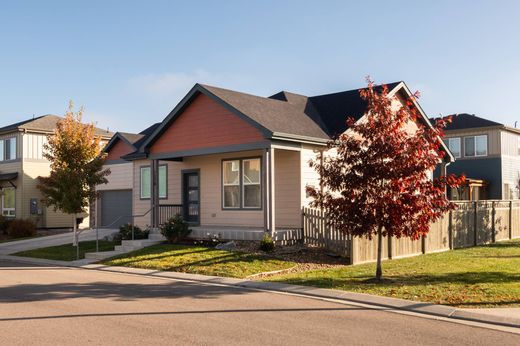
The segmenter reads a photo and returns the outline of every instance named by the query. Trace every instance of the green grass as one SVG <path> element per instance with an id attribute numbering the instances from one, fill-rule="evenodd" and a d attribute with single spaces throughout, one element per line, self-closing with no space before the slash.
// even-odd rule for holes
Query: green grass
<path id="1" fill-rule="evenodd" d="M 260 255 L 223 251 L 205 247 L 194 246 L 161 244 L 149 247 L 124 255 L 103 261 L 102 263 L 107 265 L 132 267 L 168 271 L 173 271 L 209 275 L 242 278 L 258 273 L 286 269 L 292 267 L 297 264 L 292 262 L 288 262 Z"/>
<path id="2" fill-rule="evenodd" d="M 19 252 L 14 254 L 16 256 L 29 257 L 65 261 L 71 261 L 76 260 L 76 248 L 69 244 L 64 245 L 55 246 Z M 92 241 L 84 241 L 79 243 L 80 255 L 80 259 L 83 259 L 87 252 L 96 252 L 96 240 Z M 109 251 L 114 250 L 116 243 L 109 241 L 99 240 L 99 251 Z"/>
<path id="3" fill-rule="evenodd" d="M 280 275 L 266 279 L 271 281 L 328 288 L 422 301 L 464 307 L 485 307 L 520 306 L 520 240 L 476 247 L 383 262 L 383 276 L 394 281 L 380 284 L 368 283 L 367 279 L 373 278 L 375 273 L 375 264 L 348 266 L 336 269 L 312 271 L 294 274 Z"/>

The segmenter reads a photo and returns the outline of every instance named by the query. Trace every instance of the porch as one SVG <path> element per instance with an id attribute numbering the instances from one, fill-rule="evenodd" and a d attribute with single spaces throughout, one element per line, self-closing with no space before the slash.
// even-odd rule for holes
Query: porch
<path id="1" fill-rule="evenodd" d="M 221 239 L 248 240 L 260 240 L 266 232 L 281 242 L 302 237 L 296 234 L 302 230 L 301 208 L 308 203 L 305 188 L 313 171 L 308 165 L 309 153 L 316 155 L 311 149 L 303 154 L 301 146 L 292 146 L 285 148 L 265 143 L 266 148 L 201 155 L 162 155 L 146 162 L 150 169 L 151 195 L 149 200 L 141 200 L 139 190 L 143 178 L 135 179 L 139 184 L 134 194 L 134 203 L 140 210 L 151 209 L 148 219 L 136 220 L 138 224 L 147 225 L 156 228 L 178 213 L 191 225 L 193 238 L 217 237 Z M 141 175 L 141 166 L 138 162 L 135 173 Z"/>

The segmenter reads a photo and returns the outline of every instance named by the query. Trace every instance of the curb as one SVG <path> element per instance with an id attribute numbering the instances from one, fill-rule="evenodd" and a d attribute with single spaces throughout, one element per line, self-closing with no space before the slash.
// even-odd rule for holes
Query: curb
<path id="1" fill-rule="evenodd" d="M 340 300 L 347 303 L 355 303 L 406 311 L 457 320 L 462 320 L 496 325 L 508 327 L 520 328 L 520 318 L 487 314 L 448 306 L 366 294 L 329 289 L 317 288 L 306 286 L 294 285 L 272 282 L 263 282 L 241 279 L 193 274 L 124 267 L 109 266 L 98 264 L 89 264 L 82 260 L 71 262 L 37 259 L 13 256 L 0 256 L 0 259 L 26 263 L 79 268 L 84 269 L 145 276 L 186 281 L 194 281 L 210 285 L 221 285 L 240 288 L 295 294 L 311 298 L 320 298 Z"/>
<path id="2" fill-rule="evenodd" d="M 97 264 L 88 264 L 79 267 L 85 269 L 131 274 L 187 281 L 195 281 L 207 284 L 216 284 L 256 290 L 270 291 L 295 294 L 312 298 L 322 298 L 339 300 L 349 303 L 367 304 L 379 307 L 401 310 L 451 319 L 477 322 L 510 327 L 520 328 L 520 318 L 494 315 L 482 313 L 441 305 L 373 295 L 313 287 L 270 282 L 263 282 L 240 279 L 174 272 L 170 272 L 133 268 L 108 266 Z"/>

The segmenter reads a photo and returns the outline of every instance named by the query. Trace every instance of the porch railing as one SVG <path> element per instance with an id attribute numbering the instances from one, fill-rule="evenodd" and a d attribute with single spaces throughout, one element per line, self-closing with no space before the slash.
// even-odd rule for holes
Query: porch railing
<path id="1" fill-rule="evenodd" d="M 159 205 L 159 224 L 161 225 L 168 221 L 171 218 L 177 215 L 178 214 L 182 215 L 183 213 L 183 206 L 180 204 L 162 204 L 164 205 Z"/>

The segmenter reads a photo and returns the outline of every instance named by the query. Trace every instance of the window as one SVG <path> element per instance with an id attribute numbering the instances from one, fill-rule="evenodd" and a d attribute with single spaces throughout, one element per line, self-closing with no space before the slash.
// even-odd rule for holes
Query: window
<path id="1" fill-rule="evenodd" d="M 12 137 L 14 138 L 4 139 L 6 140 L 0 140 L 0 161 L 14 160 L 17 158 L 16 151 L 17 153 L 16 142 L 16 138 Z"/>
<path id="2" fill-rule="evenodd" d="M 160 165 L 159 168 L 159 198 L 163 198 L 166 199 L 167 197 L 167 165 Z"/>
<path id="3" fill-rule="evenodd" d="M 223 161 L 223 208 L 240 208 L 240 160 L 234 160 L 232 161 Z"/>
<path id="4" fill-rule="evenodd" d="M 140 168 L 140 199 L 147 199 L 151 198 L 151 191 L 152 187 L 151 180 L 151 166 L 144 166 Z M 160 165 L 158 174 L 159 184 L 159 198 L 167 198 L 167 165 Z"/>
<path id="5" fill-rule="evenodd" d="M 448 147 L 451 152 L 454 156 L 454 157 L 459 158 L 461 157 L 461 139 L 457 137 L 458 138 L 448 138 L 444 140 L 445 143 Z"/>
<path id="6" fill-rule="evenodd" d="M 13 188 L 4 188 L 2 192 L 1 204 L 2 210 L 2 215 L 8 217 L 15 217 L 15 189 Z"/>
<path id="7" fill-rule="evenodd" d="M 477 136 L 464 137 L 464 156 L 468 157 L 477 156 L 487 156 L 487 135 L 481 135 Z"/>
<path id="8" fill-rule="evenodd" d="M 261 162 L 260 158 L 250 158 L 252 159 L 232 160 L 223 161 L 222 168 L 223 190 L 223 209 L 256 209 L 261 208 L 262 204 L 261 199 Z"/>
<path id="9" fill-rule="evenodd" d="M 151 196 L 151 169 L 149 166 L 145 166 L 140 168 L 140 198 L 143 199 L 149 199 Z"/>

